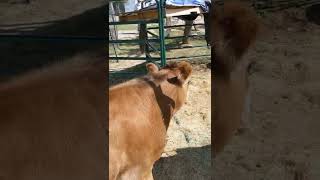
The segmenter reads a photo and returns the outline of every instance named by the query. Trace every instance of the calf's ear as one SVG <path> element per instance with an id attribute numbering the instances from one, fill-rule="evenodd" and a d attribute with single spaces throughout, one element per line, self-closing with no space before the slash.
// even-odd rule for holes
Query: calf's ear
<path id="1" fill-rule="evenodd" d="M 149 76 L 150 80 L 152 80 L 157 86 L 161 84 L 162 82 L 166 81 L 167 77 L 167 75 L 163 73 L 160 72 L 158 66 L 156 64 L 152 63 L 147 63 L 146 66 Z"/>
<path id="2" fill-rule="evenodd" d="M 169 65 L 170 70 L 168 73 L 167 79 L 170 83 L 179 85 L 183 85 L 187 79 L 188 79 L 192 72 L 192 69 L 191 64 L 185 61 L 180 61 L 182 62 L 175 63 L 171 65 Z"/>
<path id="3" fill-rule="evenodd" d="M 146 66 L 148 73 L 154 73 L 159 71 L 158 65 L 157 67 L 154 63 L 147 63 Z"/>

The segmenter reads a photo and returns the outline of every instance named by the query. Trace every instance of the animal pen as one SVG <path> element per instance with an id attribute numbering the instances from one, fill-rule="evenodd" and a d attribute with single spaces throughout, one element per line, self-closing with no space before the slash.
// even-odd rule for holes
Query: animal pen
<path id="1" fill-rule="evenodd" d="M 113 55 L 109 56 L 109 60 L 115 60 L 118 62 L 121 60 L 142 60 L 148 62 L 153 62 L 157 64 L 161 67 L 165 66 L 168 60 L 191 59 L 195 58 L 210 57 L 210 53 L 190 56 L 168 57 L 167 58 L 166 51 L 181 49 L 198 48 L 210 48 L 206 45 L 208 44 L 185 47 L 177 47 L 173 45 L 167 45 L 165 41 L 186 38 L 186 36 L 174 36 L 166 37 L 165 30 L 168 29 L 187 26 L 185 25 L 165 25 L 164 19 L 166 18 L 192 15 L 196 18 L 204 12 L 199 6 L 178 6 L 166 5 L 165 0 L 155 0 L 156 4 L 155 8 L 143 8 L 139 10 L 119 14 L 119 21 L 115 21 L 114 15 L 112 14 L 111 20 L 109 16 L 109 29 L 113 28 L 114 31 L 109 31 L 109 43 L 114 53 Z M 118 44 L 138 44 L 140 47 L 140 52 L 146 55 L 143 57 L 126 57 L 117 55 Z M 139 25 L 139 39 L 128 39 L 124 40 L 118 37 L 117 31 L 117 27 L 131 24 Z M 204 39 L 206 35 L 202 34 L 200 35 L 187 35 L 187 38 L 198 37 Z M 192 24 L 193 27 L 205 24 Z M 151 31 L 152 30 L 158 30 L 158 34 Z M 144 4 L 150 2 L 145 0 Z M 157 56 L 151 54 L 153 53 L 157 54 Z M 114 74 L 118 72 L 110 72 Z"/>

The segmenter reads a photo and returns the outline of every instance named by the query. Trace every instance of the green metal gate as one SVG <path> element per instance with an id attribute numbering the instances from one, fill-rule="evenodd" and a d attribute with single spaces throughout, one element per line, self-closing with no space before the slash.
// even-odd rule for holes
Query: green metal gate
<path id="1" fill-rule="evenodd" d="M 145 39 L 123 40 L 109 40 L 109 44 L 124 43 L 140 44 L 144 44 L 145 46 L 145 52 L 146 56 L 145 58 L 141 57 L 125 57 L 111 56 L 110 55 L 109 60 L 145 60 L 148 62 L 154 62 L 159 64 L 157 65 L 164 66 L 166 63 L 166 50 L 165 46 L 164 27 L 165 10 L 164 5 L 164 0 L 156 0 L 157 6 L 158 19 L 150 20 L 138 20 L 134 21 L 116 22 L 109 22 L 109 25 L 116 25 L 135 24 L 139 24 L 141 29 L 142 28 L 146 30 Z M 157 35 L 153 33 L 148 30 L 148 24 L 152 24 L 153 23 L 158 23 L 159 35 Z M 160 55 L 159 57 L 152 57 L 149 52 L 158 51 Z M 151 42 L 155 42 L 159 43 L 160 47 L 161 48 L 157 48 L 152 45 Z M 152 35 L 154 38 L 150 39 L 148 38 L 148 34 Z"/>
<path id="2" fill-rule="evenodd" d="M 187 59 L 206 57 L 210 57 L 210 54 L 199 55 L 195 56 L 184 57 L 184 56 L 172 58 L 166 58 L 166 50 L 180 49 L 182 48 L 178 48 L 166 47 L 165 40 L 168 39 L 181 39 L 185 36 L 166 37 L 164 32 L 166 28 L 182 27 L 186 25 L 164 26 L 165 13 L 166 9 L 165 8 L 165 0 L 156 0 L 156 6 L 158 17 L 158 19 L 146 20 L 125 21 L 121 22 L 109 22 L 109 25 L 116 25 L 135 24 L 139 24 L 141 28 L 145 30 L 145 32 L 139 32 L 144 34 L 145 39 L 123 40 L 109 40 L 110 44 L 122 43 L 143 44 L 145 45 L 145 57 L 118 57 L 117 55 L 109 57 L 109 60 L 145 60 L 148 62 L 155 62 L 161 67 L 166 66 L 167 60 L 182 59 L 189 58 Z M 149 54 L 152 52 L 157 52 L 161 55 L 158 57 L 153 57 Z M 198 46 L 186 47 L 189 48 L 208 48 L 207 44 L 202 46 Z M 153 29 L 159 29 L 159 35 L 154 34 L 150 30 Z M 204 39 L 205 35 L 190 35 L 187 37 L 201 37 Z M 157 23 L 159 25 L 156 27 L 148 27 L 148 25 L 153 23 Z M 152 43 L 159 43 L 160 48 L 153 46 Z M 194 26 L 199 25 L 205 25 L 203 24 L 194 24 Z M 152 36 L 152 38 L 148 38 L 148 34 Z"/>

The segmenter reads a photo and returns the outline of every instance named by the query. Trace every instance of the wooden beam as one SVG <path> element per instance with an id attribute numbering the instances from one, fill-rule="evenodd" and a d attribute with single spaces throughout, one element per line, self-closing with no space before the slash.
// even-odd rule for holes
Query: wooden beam
<path id="1" fill-rule="evenodd" d="M 158 19 L 158 14 L 157 9 L 153 8 L 154 9 L 148 9 L 121 14 L 119 17 L 119 20 L 122 21 L 143 20 L 147 20 Z M 199 14 L 203 13 L 203 12 L 200 7 L 194 6 L 167 6 L 166 9 L 166 17 L 172 17 L 184 15 L 188 15 L 192 13 L 196 13 Z"/>

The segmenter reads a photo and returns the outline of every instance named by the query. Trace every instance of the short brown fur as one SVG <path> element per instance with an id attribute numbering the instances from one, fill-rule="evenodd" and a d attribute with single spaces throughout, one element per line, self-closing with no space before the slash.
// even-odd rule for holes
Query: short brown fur
<path id="1" fill-rule="evenodd" d="M 106 73 L 105 62 L 100 59 L 91 64 L 86 62 L 61 64 L 39 71 L 30 73 L 0 85 L 0 179 L 17 180 L 77 180 L 100 179 L 106 178 L 106 144 L 105 140 L 107 136 L 105 127 L 107 115 L 106 110 Z"/>

